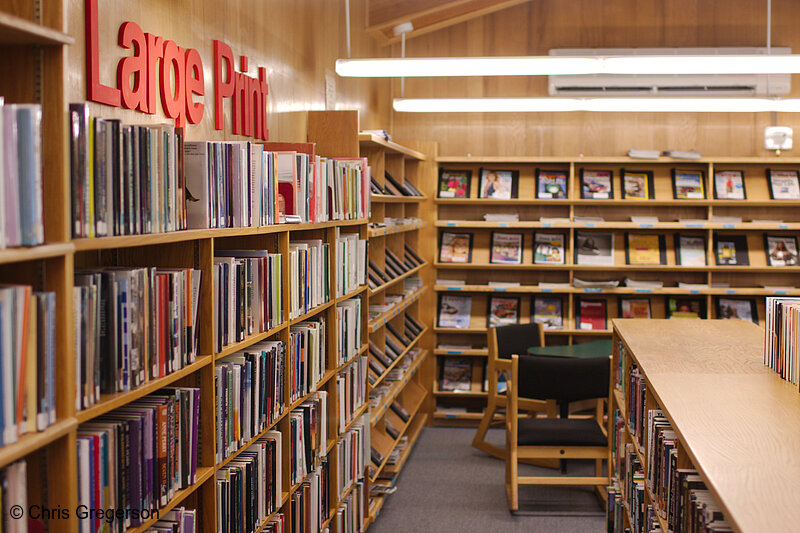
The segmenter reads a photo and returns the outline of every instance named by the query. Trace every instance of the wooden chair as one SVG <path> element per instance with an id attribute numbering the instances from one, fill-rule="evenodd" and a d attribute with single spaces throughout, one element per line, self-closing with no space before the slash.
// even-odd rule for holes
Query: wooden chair
<path id="1" fill-rule="evenodd" d="M 489 328 L 487 341 L 488 349 L 488 398 L 487 405 L 472 443 L 474 447 L 500 459 L 505 459 L 506 454 L 504 449 L 486 442 L 485 436 L 498 410 L 507 408 L 507 397 L 505 393 L 498 393 L 498 371 L 505 370 L 510 377 L 512 354 L 526 354 L 528 347 L 533 346 L 537 341 L 542 348 L 545 344 L 544 328 L 542 324 L 520 324 L 504 326 L 497 328 Z M 547 410 L 548 402 L 519 398 L 519 408 L 532 412 L 539 412 Z"/>
<path id="2" fill-rule="evenodd" d="M 598 417 L 582 418 L 569 418 L 569 403 L 573 401 L 609 398 L 610 358 L 604 357 L 582 359 L 519 355 L 514 354 L 511 361 L 511 378 L 508 382 L 506 424 L 506 489 L 509 507 L 512 512 L 518 510 L 518 489 L 520 484 L 551 485 L 585 485 L 606 486 L 609 482 L 608 475 L 602 475 L 602 460 L 609 457 L 608 439 L 603 426 L 603 413 L 599 413 Z M 549 459 L 595 459 L 595 476 L 518 476 L 518 463 L 524 460 Z M 520 397 L 542 400 L 551 399 L 559 404 L 560 418 L 523 418 L 518 415 L 520 408 Z"/>

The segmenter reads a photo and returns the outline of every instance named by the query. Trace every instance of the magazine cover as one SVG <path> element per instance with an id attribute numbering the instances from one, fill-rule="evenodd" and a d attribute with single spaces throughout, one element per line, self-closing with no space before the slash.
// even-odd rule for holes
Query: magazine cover
<path id="1" fill-rule="evenodd" d="M 577 232 L 575 250 L 576 264 L 585 265 L 605 265 L 614 266 L 613 245 L 613 233 L 581 232 Z"/>
<path id="2" fill-rule="evenodd" d="M 565 239 L 563 234 L 536 233 L 534 239 L 534 264 L 564 264 L 565 259 L 564 246 Z"/>
<path id="3" fill-rule="evenodd" d="M 651 318 L 650 300 L 645 298 L 620 298 L 620 314 L 622 318 Z"/>
<path id="4" fill-rule="evenodd" d="M 780 171 L 768 169 L 767 171 L 771 198 L 776 199 L 791 199 L 793 200 L 800 199 L 800 184 L 797 171 Z"/>
<path id="5" fill-rule="evenodd" d="M 490 259 L 490 263 L 509 264 L 521 264 L 522 260 L 522 244 L 523 238 L 522 234 L 492 233 L 492 245 Z"/>
<path id="6" fill-rule="evenodd" d="M 722 199 L 745 200 L 746 194 L 744 183 L 744 175 L 742 171 L 716 171 L 714 180 L 715 194 L 717 199 Z"/>
<path id="7" fill-rule="evenodd" d="M 704 175 L 702 171 L 691 171 L 672 169 L 673 193 L 675 199 L 701 199 L 705 198 L 704 180 Z"/>
<path id="8" fill-rule="evenodd" d="M 471 302 L 471 296 L 440 295 L 438 318 L 438 323 L 439 327 L 450 328 L 469 328 L 470 324 Z"/>
<path id="9" fill-rule="evenodd" d="M 720 297 L 717 301 L 717 319 L 734 319 L 751 321 L 758 324 L 755 299 L 737 299 Z"/>
<path id="10" fill-rule="evenodd" d="M 471 260 L 472 244 L 472 233 L 456 233 L 444 232 L 441 234 L 440 247 L 440 261 L 452 263 L 469 263 Z"/>
<path id="11" fill-rule="evenodd" d="M 472 361 L 467 358 L 447 357 L 443 359 L 442 374 L 439 388 L 443 391 L 454 392 L 467 392 L 471 391 L 472 372 Z"/>
<path id="12" fill-rule="evenodd" d="M 479 198 L 494 199 L 511 199 L 517 197 L 518 177 L 518 171 L 504 170 L 495 170 L 481 169 L 480 182 Z"/>
<path id="13" fill-rule="evenodd" d="M 495 327 L 510 324 L 515 324 L 519 323 L 519 317 L 520 299 L 517 297 L 504 297 L 492 296 L 489 300 L 487 318 L 487 327 Z"/>
<path id="14" fill-rule="evenodd" d="M 663 237 L 656 234 L 626 234 L 627 244 L 626 250 L 628 257 L 628 264 L 633 265 L 657 265 L 666 263 L 665 251 L 663 245 Z"/>
<path id="15" fill-rule="evenodd" d="M 798 246 L 796 237 L 783 235 L 779 236 L 773 235 L 765 235 L 767 260 L 769 266 L 796 266 L 798 263 Z"/>
<path id="16" fill-rule="evenodd" d="M 563 299 L 556 297 L 549 298 L 547 297 L 534 297 L 533 313 L 533 323 L 539 323 L 543 324 L 544 329 L 563 329 Z"/>
<path id="17" fill-rule="evenodd" d="M 683 318 L 696 319 L 705 317 L 705 306 L 703 301 L 697 298 L 688 298 L 668 297 L 666 301 L 666 310 L 667 318 Z"/>
<path id="18" fill-rule="evenodd" d="M 438 197 L 443 198 L 469 198 L 470 194 L 470 185 L 472 172 L 469 170 L 456 170 L 440 169 L 438 192 Z"/>
<path id="19" fill-rule="evenodd" d="M 565 199 L 567 196 L 567 173 L 562 171 L 551 171 L 536 169 L 537 198 L 542 199 Z"/>
<path id="20" fill-rule="evenodd" d="M 706 242 L 704 237 L 700 236 L 689 236 L 676 234 L 676 264 L 684 266 L 706 266 Z"/>
<path id="21" fill-rule="evenodd" d="M 588 199 L 613 199 L 613 172 L 602 170 L 587 170 L 581 169 L 580 177 L 581 181 L 581 198 Z"/>

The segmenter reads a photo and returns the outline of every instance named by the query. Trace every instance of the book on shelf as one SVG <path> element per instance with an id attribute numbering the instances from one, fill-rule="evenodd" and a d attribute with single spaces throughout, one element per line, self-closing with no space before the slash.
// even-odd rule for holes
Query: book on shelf
<path id="1" fill-rule="evenodd" d="M 664 287 L 663 281 L 657 280 L 635 280 L 628 277 L 623 279 L 623 285 L 630 288 L 643 289 L 647 289 L 651 290 L 656 289 L 660 289 Z"/>
<path id="2" fill-rule="evenodd" d="M 797 170 L 777 170 L 768 168 L 766 171 L 770 196 L 771 199 L 780 200 L 796 200 L 800 199 L 800 178 Z"/>
<path id="3" fill-rule="evenodd" d="M 196 533 L 198 525 L 197 510 L 193 509 L 187 509 L 184 507 L 179 507 L 173 509 L 162 515 L 160 514 L 160 519 L 155 522 L 147 531 L 147 533 Z"/>
<path id="4" fill-rule="evenodd" d="M 655 198 L 654 178 L 652 171 L 631 171 L 624 168 L 620 170 L 622 182 L 622 199 L 646 200 Z"/>
<path id="5" fill-rule="evenodd" d="M 167 504 L 177 492 L 196 483 L 198 463 L 198 442 L 200 431 L 200 388 L 168 387 L 137 400 L 78 427 L 77 436 L 78 475 L 76 482 L 78 504 L 93 508 L 131 509 L 131 513 L 120 518 L 126 528 L 139 526 L 149 516 L 141 511 L 161 508 Z M 82 530 L 95 530 L 101 524 L 98 514 L 78 520 Z"/>
<path id="6" fill-rule="evenodd" d="M 545 329 L 563 329 L 563 297 L 534 296 L 532 308 L 533 310 L 531 322 L 537 324 L 541 323 Z"/>
<path id="7" fill-rule="evenodd" d="M 566 224 L 572 221 L 568 217 L 540 217 L 539 220 L 543 225 L 551 225 Z"/>
<path id="8" fill-rule="evenodd" d="M 614 233 L 585 232 L 577 231 L 575 235 L 575 264 L 582 265 L 593 265 L 614 266 Z"/>
<path id="9" fill-rule="evenodd" d="M 720 296 L 715 299 L 717 319 L 724 319 L 747 320 L 759 324 L 756 300 L 751 298 L 733 298 Z"/>
<path id="10" fill-rule="evenodd" d="M 704 298 L 690 297 L 675 297 L 671 296 L 666 298 L 665 302 L 666 308 L 666 318 L 685 318 L 689 319 L 706 318 L 706 303 Z"/>
<path id="11" fill-rule="evenodd" d="M 405 312 L 404 317 L 404 322 L 407 330 L 408 330 L 416 337 L 420 335 L 423 332 L 424 328 L 422 324 L 409 314 Z"/>
<path id="12" fill-rule="evenodd" d="M 465 285 L 467 281 L 463 280 L 451 279 L 438 278 L 436 281 L 436 285 Z"/>
<path id="13" fill-rule="evenodd" d="M 698 283 L 678 282 L 677 286 L 682 289 L 697 290 L 705 290 L 709 288 L 709 285 L 706 283 Z"/>
<path id="14" fill-rule="evenodd" d="M 478 194 L 478 198 L 487 199 L 512 199 L 518 197 L 519 175 L 519 170 L 494 170 L 481 168 L 479 173 L 480 179 Z"/>
<path id="15" fill-rule="evenodd" d="M 441 262 L 452 263 L 467 263 L 471 262 L 472 256 L 472 249 L 473 233 L 462 233 L 442 232 L 440 236 L 439 259 Z"/>
<path id="16" fill-rule="evenodd" d="M 490 263 L 507 264 L 521 264 L 523 252 L 523 234 L 492 232 L 491 243 Z"/>
<path id="17" fill-rule="evenodd" d="M 323 459 L 315 470 L 309 474 L 299 487 L 289 498 L 289 506 L 293 523 L 302 525 L 308 531 L 322 531 L 322 524 L 326 521 L 330 511 L 329 493 L 330 489 L 330 466 L 327 459 Z"/>
<path id="18" fill-rule="evenodd" d="M 338 482 L 336 488 L 337 501 L 341 499 L 345 492 L 361 480 L 367 464 L 366 458 L 370 456 L 370 422 L 369 413 L 364 413 L 351 427 L 347 432 L 343 433 L 337 442 L 335 451 L 337 458 L 338 472 L 337 478 Z"/>
<path id="19" fill-rule="evenodd" d="M 470 325 L 472 296 L 460 296 L 441 294 L 439 295 L 438 318 L 437 323 L 438 327 L 447 328 L 469 328 Z"/>
<path id="20" fill-rule="evenodd" d="M 216 350 L 221 351 L 225 345 L 242 341 L 248 336 L 267 331 L 283 323 L 282 294 L 283 283 L 282 274 L 283 267 L 281 254 L 271 253 L 267 250 L 215 250 L 214 267 L 215 307 L 214 305 L 215 341 Z"/>
<path id="21" fill-rule="evenodd" d="M 744 176 L 744 172 L 737 170 L 716 170 L 714 176 L 714 197 L 717 199 L 742 200 L 746 200 L 746 190 Z"/>
<path id="22" fill-rule="evenodd" d="M 287 352 L 288 362 L 288 370 L 290 378 L 289 385 L 290 400 L 294 401 L 313 391 L 325 373 L 327 338 L 327 320 L 323 315 L 290 326 L 289 335 L 291 349 Z"/>
<path id="23" fill-rule="evenodd" d="M 472 170 L 457 170 L 440 168 L 439 173 L 437 193 L 438 198 L 470 198 Z"/>
<path id="24" fill-rule="evenodd" d="M 200 320 L 199 313 L 199 299 L 202 271 L 193 269 L 180 269 L 108 267 L 76 272 L 73 294 L 73 304 L 75 336 L 76 380 L 75 400 L 77 409 L 88 408 L 100 399 L 100 394 L 110 394 L 131 390 L 152 379 L 163 377 L 192 363 L 196 359 Z"/>
<path id="25" fill-rule="evenodd" d="M 0 205 L 2 209 L 0 216 L 0 248 L 39 245 L 44 243 L 42 184 L 42 154 L 41 150 L 42 136 L 42 109 L 40 104 L 14 104 L 4 103 L 4 99 L 0 96 Z"/>
<path id="26" fill-rule="evenodd" d="M 619 316 L 622 318 L 652 318 L 650 300 L 647 298 L 619 298 Z"/>
<path id="27" fill-rule="evenodd" d="M 336 279 L 337 285 L 336 292 L 337 296 L 342 296 L 356 290 L 367 282 L 367 239 L 359 239 L 358 233 L 349 233 L 339 235 L 336 240 L 337 246 L 336 256 L 337 260 L 337 268 Z"/>
<path id="28" fill-rule="evenodd" d="M 217 519 L 218 523 L 229 523 L 236 520 L 246 531 L 255 531 L 268 516 L 280 508 L 282 502 L 283 436 L 280 431 L 266 431 L 259 439 L 244 450 L 234 459 L 218 470 L 214 479 L 218 514 Z"/>
<path id="29" fill-rule="evenodd" d="M 629 233 L 625 232 L 625 241 L 626 263 L 630 265 L 666 265 L 666 240 L 664 235 L 646 233 L 646 234 Z"/>
<path id="30" fill-rule="evenodd" d="M 544 233 L 536 232 L 534 235 L 534 264 L 564 264 L 565 260 L 565 235 L 560 233 Z"/>
<path id="31" fill-rule="evenodd" d="M 723 266 L 738 266 L 749 265 L 748 247 L 746 235 L 722 235 L 714 234 L 714 245 L 716 264 Z"/>
<path id="32" fill-rule="evenodd" d="M 579 330 L 603 330 L 607 329 L 607 302 L 603 299 L 595 299 L 579 298 L 576 308 L 576 324 Z"/>
<path id="33" fill-rule="evenodd" d="M 705 173 L 701 170 L 691 170 L 672 168 L 671 172 L 673 191 L 673 197 L 676 199 L 704 199 L 706 195 L 705 192 Z"/>
<path id="34" fill-rule="evenodd" d="M 289 246 L 289 319 L 296 318 L 329 301 L 331 295 L 329 271 L 330 259 L 329 244 L 319 239 L 301 241 L 290 241 Z"/>
<path id="35" fill-rule="evenodd" d="M 419 266 L 424 264 L 425 262 L 417 252 L 415 251 L 407 244 L 404 244 L 405 258 L 406 263 L 410 262 L 414 266 Z"/>
<path id="36" fill-rule="evenodd" d="M 558 291 L 567 290 L 571 288 L 570 282 L 542 282 L 540 281 L 537 286 L 541 289 L 551 291 Z"/>
<path id="37" fill-rule="evenodd" d="M 338 432 L 343 432 L 347 425 L 353 420 L 355 412 L 366 402 L 367 396 L 366 383 L 367 366 L 366 357 L 359 357 L 337 373 L 336 380 L 339 411 L 338 416 Z"/>
<path id="38" fill-rule="evenodd" d="M 336 307 L 337 322 L 338 328 L 337 365 L 341 365 L 348 361 L 352 360 L 359 352 L 362 346 L 361 338 L 362 334 L 362 325 L 361 316 L 362 302 L 361 298 L 355 297 L 338 303 Z"/>
<path id="39" fill-rule="evenodd" d="M 442 358 L 442 367 L 439 386 L 440 390 L 447 392 L 468 392 L 472 390 L 472 360 L 468 358 L 448 357 Z"/>
<path id="40" fill-rule="evenodd" d="M 800 323 L 800 299 L 788 297 L 767 297 L 765 301 L 765 317 L 764 364 L 779 374 L 781 378 L 788 381 L 796 386 L 800 383 L 800 366 L 798 362 L 798 344 L 795 338 L 795 331 L 794 324 Z"/>
<path id="41" fill-rule="evenodd" d="M 764 236 L 766 257 L 768 266 L 774 266 L 778 267 L 789 266 L 798 266 L 798 244 L 797 237 L 793 235 L 773 235 L 765 234 Z"/>
<path id="42" fill-rule="evenodd" d="M 343 533 L 358 533 L 364 531 L 368 514 L 364 504 L 366 496 L 366 484 L 362 481 L 355 483 L 352 491 L 344 499 L 332 519 L 329 527 L 330 531 L 337 531 Z"/>
<path id="43" fill-rule="evenodd" d="M 286 344 L 282 341 L 265 341 L 254 345 L 247 349 L 225 357 L 215 362 L 214 373 L 216 416 L 216 438 L 217 462 L 220 462 L 277 420 L 285 408 L 285 378 L 287 370 L 286 363 Z"/>
<path id="44" fill-rule="evenodd" d="M 711 222 L 715 223 L 724 224 L 739 224 L 743 221 L 742 217 L 732 216 L 727 216 L 711 215 Z"/>
<path id="45" fill-rule="evenodd" d="M 386 185 L 390 186 L 398 192 L 397 196 L 424 196 L 411 182 L 407 181 L 401 183 L 397 180 L 387 171 L 383 174 L 385 175 Z"/>
<path id="46" fill-rule="evenodd" d="M 535 172 L 536 199 L 566 199 L 568 192 L 568 173 L 560 170 L 546 170 L 537 168 Z"/>
<path id="47" fill-rule="evenodd" d="M 519 213 L 487 213 L 483 215 L 484 221 L 489 222 L 519 222 Z"/>
<path id="48" fill-rule="evenodd" d="M 573 286 L 577 288 L 598 289 L 612 289 L 618 287 L 620 283 L 618 280 L 586 280 L 579 278 L 575 277 L 573 280 Z"/>
<path id="49" fill-rule="evenodd" d="M 299 483 L 307 476 L 316 469 L 319 460 L 327 454 L 327 438 L 328 402 L 327 395 L 319 391 L 311 394 L 309 398 L 289 413 L 289 447 L 291 454 L 289 473 L 291 485 Z"/>
<path id="50" fill-rule="evenodd" d="M 0 446 L 16 442 L 22 435 L 43 430 L 56 422 L 56 342 L 55 338 L 56 320 L 56 294 L 52 292 L 34 292 L 30 286 L 20 285 L 0 285 L 0 374 L 2 381 L 2 393 L 0 397 Z"/>
<path id="51" fill-rule="evenodd" d="M 642 225 L 643 224 L 656 224 L 660 222 L 659 218 L 656 216 L 630 216 L 631 222 Z"/>
<path id="52" fill-rule="evenodd" d="M 613 184 L 613 171 L 607 170 L 592 170 L 581 168 L 579 172 L 581 199 L 614 199 Z"/>
<path id="53" fill-rule="evenodd" d="M 598 223 L 605 222 L 605 219 L 603 217 L 595 216 L 574 216 L 573 219 L 575 222 L 584 223 Z"/>
<path id="54" fill-rule="evenodd" d="M 521 286 L 520 282 L 498 281 L 488 281 L 487 285 L 490 287 L 506 288 L 515 287 L 519 287 Z"/>
<path id="55" fill-rule="evenodd" d="M 686 235 L 674 233 L 675 245 L 675 257 L 677 265 L 685 266 L 702 267 L 707 265 L 706 250 L 707 249 L 705 236 L 699 235 Z"/>
<path id="56" fill-rule="evenodd" d="M 488 299 L 486 327 L 497 327 L 510 324 L 518 324 L 520 317 L 520 297 L 492 296 Z"/>

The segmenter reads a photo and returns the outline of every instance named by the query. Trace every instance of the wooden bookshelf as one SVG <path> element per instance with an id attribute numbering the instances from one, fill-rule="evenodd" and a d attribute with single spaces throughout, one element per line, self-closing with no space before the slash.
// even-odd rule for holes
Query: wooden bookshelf
<path id="1" fill-rule="evenodd" d="M 728 321 L 667 321 L 615 320 L 614 325 L 614 358 L 627 390 L 627 378 L 632 363 L 636 364 L 646 381 L 646 408 L 660 408 L 678 436 L 678 467 L 696 469 L 722 509 L 725 518 L 736 532 L 790 531 L 795 529 L 792 501 L 798 487 L 797 472 L 791 459 L 800 430 L 800 398 L 796 387 L 785 381 L 763 364 L 763 330 L 751 323 Z M 629 392 L 617 386 L 613 398 L 627 424 L 628 416 L 626 409 Z M 636 451 L 644 460 L 648 449 L 636 445 Z M 648 489 L 645 501 L 653 502 L 653 494 Z M 635 442 L 626 429 L 626 440 Z"/>
<path id="2" fill-rule="evenodd" d="M 436 156 L 438 169 L 471 171 L 470 196 L 463 198 L 438 198 L 436 190 L 431 193 L 434 205 L 426 217 L 437 245 L 433 259 L 435 296 L 458 295 L 472 296 L 469 328 L 438 328 L 438 317 L 434 317 L 435 345 L 469 345 L 462 355 L 482 358 L 486 352 L 484 335 L 489 298 L 507 296 L 520 298 L 519 322 L 530 323 L 534 298 L 562 298 L 563 327 L 546 331 L 548 344 L 570 344 L 610 337 L 611 329 L 583 330 L 577 322 L 579 299 L 605 300 L 607 323 L 621 315 L 621 300 L 631 298 L 648 299 L 653 319 L 667 317 L 667 302 L 690 298 L 700 299 L 705 318 L 716 318 L 719 298 L 745 298 L 755 300 L 758 322 L 764 324 L 764 296 L 800 294 L 797 276 L 800 266 L 770 267 L 765 250 L 765 235 L 800 237 L 800 200 L 778 200 L 770 198 L 767 170 L 800 170 L 800 158 L 770 157 L 725 157 L 684 160 L 662 157 L 656 160 L 638 160 L 626 157 L 574 157 Z M 577 233 L 613 233 L 613 265 L 577 264 L 575 245 Z M 626 233 L 664 236 L 664 265 L 631 265 L 626 260 Z M 487 169 L 519 171 L 518 199 L 479 199 L 480 169 Z M 447 263 L 440 260 L 438 248 L 442 232 L 472 233 L 472 251 L 469 263 Z M 492 236 L 496 232 L 522 235 L 523 251 L 521 264 L 492 264 L 490 260 Z M 705 199 L 674 199 L 671 169 L 704 172 Z M 581 198 L 580 179 L 582 169 L 613 172 L 613 199 Z M 749 265 L 717 265 L 715 239 L 730 235 L 743 237 L 747 242 Z M 622 199 L 621 171 L 652 171 L 654 198 L 646 200 Z M 564 238 L 564 264 L 534 264 L 535 233 L 561 234 Z M 715 199 L 714 173 L 726 170 L 743 171 L 746 200 Z M 706 266 L 679 265 L 675 248 L 676 235 L 696 236 L 705 239 Z M 541 199 L 536 196 L 536 169 L 562 171 L 567 177 L 565 199 Z M 636 281 L 663 281 L 663 287 L 653 288 L 620 285 L 615 288 L 587 288 L 575 285 L 575 279 L 587 281 L 620 280 L 626 278 Z M 486 213 L 518 214 L 519 221 L 484 221 Z M 437 366 L 452 350 L 432 350 Z M 657 217 L 659 221 L 633 222 L 631 216 Z M 479 410 L 481 400 L 471 400 L 463 405 Z M 438 278 L 460 283 L 437 283 Z M 453 400 L 445 405 L 459 407 Z M 678 288 L 679 282 L 692 287 Z M 548 282 L 562 287 L 547 287 Z"/>

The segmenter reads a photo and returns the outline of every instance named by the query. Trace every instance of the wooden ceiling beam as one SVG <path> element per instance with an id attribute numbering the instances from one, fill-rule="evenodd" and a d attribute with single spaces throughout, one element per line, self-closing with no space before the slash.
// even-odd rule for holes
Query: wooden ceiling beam
<path id="1" fill-rule="evenodd" d="M 405 35 L 407 40 L 411 38 L 480 17 L 530 1 L 531 0 L 412 0 L 391 3 L 387 0 L 368 0 L 368 25 L 367 30 L 380 44 L 389 45 L 400 41 L 402 37 L 394 35 L 393 28 L 398 24 L 410 21 L 415 29 Z"/>

